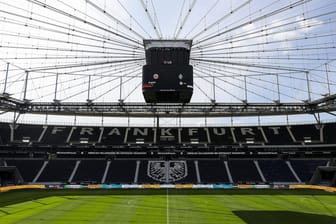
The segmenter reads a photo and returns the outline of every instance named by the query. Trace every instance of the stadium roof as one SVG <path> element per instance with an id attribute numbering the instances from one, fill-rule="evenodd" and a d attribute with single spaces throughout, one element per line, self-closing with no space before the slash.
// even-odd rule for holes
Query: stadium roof
<path id="1" fill-rule="evenodd" d="M 0 0 L 1 9 L 0 14 L 0 73 L 0 93 L 10 94 L 12 98 L 34 103 L 106 103 L 115 104 L 121 102 L 131 104 L 144 102 L 141 92 L 141 74 L 144 63 L 144 40 L 192 40 L 190 61 L 194 69 L 194 94 L 191 103 L 200 104 L 260 104 L 293 104 L 310 103 L 334 95 L 336 88 L 335 39 L 336 3 L 332 0 L 321 1 L 313 0 L 282 1 L 276 0 L 268 2 L 248 0 L 244 1 L 232 0 L 228 1 L 218 0 L 202 1 L 198 0 L 164 2 L 157 0 L 149 0 L 105 1 L 78 0 L 69 2 L 62 0 L 16 0 L 10 1 Z"/>

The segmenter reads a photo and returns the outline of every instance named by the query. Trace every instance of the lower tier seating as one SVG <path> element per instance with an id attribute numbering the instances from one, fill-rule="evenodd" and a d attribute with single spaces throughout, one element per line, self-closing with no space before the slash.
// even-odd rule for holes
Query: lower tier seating
<path id="1" fill-rule="evenodd" d="M 69 179 L 74 169 L 77 160 L 50 160 L 45 168 L 37 180 L 37 182 L 68 182 Z"/>
<path id="2" fill-rule="evenodd" d="M 298 182 L 293 174 L 284 160 L 261 160 L 259 161 L 258 162 L 260 167 L 267 182 Z"/>
<path id="3" fill-rule="evenodd" d="M 107 161 L 105 160 L 81 160 L 81 161 L 75 174 L 71 182 L 78 183 L 88 182 L 89 183 L 101 183 L 106 167 Z"/>
<path id="4" fill-rule="evenodd" d="M 162 184 L 169 183 L 230 183 L 230 174 L 234 183 L 250 183 L 263 182 L 261 176 L 264 176 L 266 182 L 275 182 L 279 183 L 294 182 L 298 182 L 299 178 L 302 182 L 308 182 L 318 166 L 325 166 L 328 160 L 306 159 L 285 161 L 281 160 L 269 159 L 257 160 L 257 164 L 252 160 L 231 160 L 227 161 L 229 173 L 226 168 L 224 160 L 201 159 L 197 160 L 133 160 L 129 159 L 119 160 L 91 159 L 56 159 L 50 160 L 23 158 L 4 159 L 2 165 L 13 166 L 17 167 L 25 182 L 32 182 L 37 178 L 36 183 L 65 183 L 69 182 L 76 183 L 136 183 L 143 184 L 158 183 Z M 259 163 L 260 173 L 257 168 Z M 298 179 L 295 177 L 296 173 Z"/>
<path id="5" fill-rule="evenodd" d="M 138 180 L 139 183 L 197 183 L 197 179 L 194 161 L 178 161 L 180 160 L 172 161 L 154 161 L 149 160 L 149 161 L 140 161 Z"/>
<path id="6" fill-rule="evenodd" d="M 136 161 L 134 160 L 112 160 L 109 167 L 106 178 L 105 183 L 133 183 L 136 169 Z"/>
<path id="7" fill-rule="evenodd" d="M 291 160 L 291 164 L 296 173 L 299 177 L 302 182 L 309 182 L 314 172 L 318 166 L 326 166 L 327 162 L 326 160 Z"/>
<path id="8" fill-rule="evenodd" d="M 32 182 L 41 168 L 44 162 L 43 160 L 20 160 L 14 159 L 16 160 L 7 160 L 6 162 L 7 166 L 13 166 L 17 167 L 25 183 L 26 182 Z"/>
<path id="9" fill-rule="evenodd" d="M 260 175 L 253 160 L 231 160 L 229 161 L 228 162 L 229 168 L 232 176 L 233 182 L 238 183 L 249 183 L 262 182 L 261 176 Z"/>
<path id="10" fill-rule="evenodd" d="M 200 174 L 200 178 L 202 183 L 228 183 L 230 182 L 228 176 L 223 160 L 199 160 L 198 163 L 199 170 Z"/>

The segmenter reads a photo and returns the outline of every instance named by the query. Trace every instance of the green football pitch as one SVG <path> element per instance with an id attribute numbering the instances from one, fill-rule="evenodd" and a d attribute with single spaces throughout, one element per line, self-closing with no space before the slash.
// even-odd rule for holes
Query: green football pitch
<path id="1" fill-rule="evenodd" d="M 22 191 L 13 191 L 0 194 L 0 223 L 27 223 L 31 224 L 46 223 L 62 223 L 66 224 L 81 223 L 151 223 L 155 224 L 166 223 L 199 223 L 262 224 L 336 224 L 336 194 L 326 193 L 319 191 L 269 190 L 170 190 L 101 190 L 97 191 L 93 190 L 26 190 Z"/>

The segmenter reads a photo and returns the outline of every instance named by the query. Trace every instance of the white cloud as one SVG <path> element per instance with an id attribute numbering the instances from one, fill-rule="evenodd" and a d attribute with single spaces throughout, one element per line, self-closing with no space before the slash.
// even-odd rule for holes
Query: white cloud
<path id="1" fill-rule="evenodd" d="M 293 26 L 288 30 L 287 26 L 285 24 L 289 21 L 285 21 L 276 19 L 271 22 L 272 26 L 275 27 L 281 27 L 278 29 L 282 30 L 281 26 L 285 26 L 285 30 L 282 32 L 277 33 L 271 36 L 272 41 L 278 41 L 280 42 L 279 47 L 282 48 L 289 48 L 294 46 L 294 41 L 290 41 L 308 34 L 314 30 L 317 29 L 318 26 L 323 24 L 323 21 L 320 20 L 315 18 L 311 19 L 304 19 L 304 17 L 300 16 L 296 18 L 294 23 L 293 21 Z M 283 51 L 282 53 L 286 55 L 288 54 L 288 51 Z"/>

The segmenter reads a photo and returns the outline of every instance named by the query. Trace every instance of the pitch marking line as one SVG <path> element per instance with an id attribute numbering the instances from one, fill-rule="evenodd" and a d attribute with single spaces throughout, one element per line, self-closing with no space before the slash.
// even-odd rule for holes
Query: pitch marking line
<path id="1" fill-rule="evenodd" d="M 166 223 L 169 224 L 169 200 L 168 189 L 166 189 Z"/>

